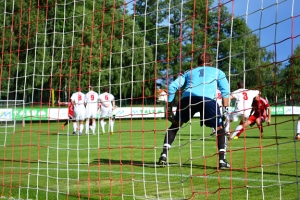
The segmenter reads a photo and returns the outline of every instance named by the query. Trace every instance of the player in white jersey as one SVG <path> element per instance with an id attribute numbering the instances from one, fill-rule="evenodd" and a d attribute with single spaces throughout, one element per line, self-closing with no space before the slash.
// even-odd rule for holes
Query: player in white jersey
<path id="1" fill-rule="evenodd" d="M 93 90 L 94 88 L 93 86 L 89 86 L 89 91 L 85 96 L 85 100 L 86 110 L 85 114 L 86 122 L 86 134 L 90 133 L 89 132 L 90 123 L 89 122 L 90 118 L 92 120 L 91 127 L 91 128 L 93 135 L 95 134 L 96 122 L 96 118 L 98 107 L 99 98 L 98 93 Z"/>
<path id="2" fill-rule="evenodd" d="M 216 101 L 219 105 L 221 108 L 223 105 L 222 100 L 223 102 L 222 97 L 222 95 L 220 90 L 218 88 L 217 90 L 216 97 Z"/>
<path id="3" fill-rule="evenodd" d="M 220 108 L 223 107 L 223 101 L 221 92 L 218 88 L 217 90 L 215 99 L 217 104 L 218 104 Z M 210 134 L 211 136 L 215 135 L 216 132 L 214 127 L 212 127 L 212 133 Z M 220 109 L 221 114 L 222 116 L 222 109 Z"/>
<path id="4" fill-rule="evenodd" d="M 85 103 L 84 105 L 85 98 L 85 94 L 81 92 L 81 88 L 79 87 L 77 87 L 77 92 L 73 93 L 71 97 L 71 100 L 74 107 L 74 113 L 75 121 L 73 124 L 74 130 L 75 130 L 77 130 L 78 126 L 78 122 L 79 124 L 79 134 L 81 135 L 84 128 L 84 124 L 83 123 L 85 119 Z M 76 132 L 74 131 L 73 134 L 76 134 Z"/>
<path id="5" fill-rule="evenodd" d="M 234 121 L 238 121 L 239 118 L 240 120 L 240 124 L 238 125 L 242 125 L 249 117 L 252 107 L 253 98 L 257 96 L 260 92 L 257 90 L 249 90 L 244 88 L 244 82 L 239 82 L 238 81 L 237 86 L 238 89 L 231 93 L 230 99 L 236 99 L 235 108 L 228 116 L 228 121 L 230 122 Z M 230 123 L 229 122 L 225 129 L 227 131 L 225 132 L 229 132 L 229 125 Z"/>
<path id="6" fill-rule="evenodd" d="M 110 134 L 113 134 L 114 125 L 114 121 L 112 117 L 112 112 L 115 107 L 115 97 L 111 94 L 109 92 L 108 87 L 105 86 L 103 89 L 105 91 L 99 95 L 99 99 L 101 107 L 100 121 L 101 129 L 102 127 L 102 132 L 105 133 L 105 123 L 104 118 L 107 117 L 109 118 L 109 129 Z"/>

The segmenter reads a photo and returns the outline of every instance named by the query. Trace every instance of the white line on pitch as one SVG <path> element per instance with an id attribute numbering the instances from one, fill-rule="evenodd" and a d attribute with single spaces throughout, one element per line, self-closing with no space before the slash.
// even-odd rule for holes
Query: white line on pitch
<path id="1" fill-rule="evenodd" d="M 194 178 L 198 178 L 217 179 L 235 180 L 240 181 L 245 181 L 245 179 L 243 178 L 239 178 L 223 176 L 218 177 L 216 176 L 193 176 Z M 79 171 L 75 169 L 67 169 L 47 168 L 29 168 L 32 170 L 45 170 L 58 171 L 56 170 L 63 171 Z M 160 173 L 134 172 L 133 174 L 143 175 L 162 176 L 166 176 L 165 172 L 164 174 Z M 267 182 L 290 183 L 295 183 L 292 181 L 286 181 L 270 180 L 264 179 L 263 182 Z M 180 174 L 168 174 L 168 176 L 174 177 L 178 176 L 179 177 L 183 177 L 187 178 L 191 176 L 190 175 Z M 101 173 L 109 173 L 120 174 L 120 171 L 115 171 L 101 170 Z M 84 170 L 80 169 L 79 172 L 92 172 L 97 173 L 100 171 L 96 170 Z M 262 182 L 262 180 L 260 179 L 247 179 L 247 181 L 256 182 Z M 6 167 L 4 168 L 11 169 L 19 169 L 21 168 L 15 167 Z M 128 174 L 132 175 L 132 173 L 130 172 L 126 172 L 122 171 L 122 174 Z M 29 169 L 24 167 L 23 167 L 20 169 Z"/>

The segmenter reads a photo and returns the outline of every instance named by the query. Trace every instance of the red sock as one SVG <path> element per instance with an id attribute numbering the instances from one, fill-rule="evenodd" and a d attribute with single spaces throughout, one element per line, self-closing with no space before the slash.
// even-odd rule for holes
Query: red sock
<path id="1" fill-rule="evenodd" d="M 244 130 L 244 128 L 243 128 L 238 132 L 237 137 L 239 137 L 241 135 Z"/>

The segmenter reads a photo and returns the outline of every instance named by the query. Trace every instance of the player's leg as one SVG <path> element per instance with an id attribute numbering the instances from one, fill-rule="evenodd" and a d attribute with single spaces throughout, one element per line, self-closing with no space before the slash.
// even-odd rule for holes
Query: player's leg
<path id="1" fill-rule="evenodd" d="M 90 125 L 93 135 L 95 134 L 96 124 L 96 119 L 94 118 L 92 118 L 92 122 L 91 127 Z"/>
<path id="2" fill-rule="evenodd" d="M 109 132 L 110 134 L 114 134 L 114 121 L 112 117 L 112 108 L 110 108 L 108 113 L 109 119 Z"/>
<path id="3" fill-rule="evenodd" d="M 74 117 L 73 130 L 73 134 L 76 134 L 78 129 L 79 123 L 79 115 L 80 117 L 79 109 L 76 107 L 74 110 Z"/>
<path id="4" fill-rule="evenodd" d="M 246 117 L 245 119 L 245 115 L 244 116 L 243 114 L 238 116 L 242 118 L 241 119 L 240 123 L 236 128 L 234 132 L 232 134 L 230 138 L 231 139 L 238 139 L 245 129 L 245 127 L 249 126 L 250 124 L 255 123 L 256 117 L 252 116 L 251 117 L 247 119 Z"/>
<path id="5" fill-rule="evenodd" d="M 100 118 L 100 124 L 102 131 L 102 133 L 105 133 L 105 124 L 104 117 L 102 118 Z"/>
<path id="6" fill-rule="evenodd" d="M 188 105 L 189 105 L 189 98 L 185 98 L 181 99 L 177 106 L 176 113 L 173 120 L 171 125 L 170 126 L 167 130 L 164 139 L 163 148 L 158 163 L 159 164 L 165 165 L 167 162 L 168 152 L 170 148 L 176 137 L 176 135 L 180 127 L 186 122 L 190 120 L 190 116 L 191 116 L 189 112 L 191 110 Z M 179 104 L 182 108 L 186 108 L 185 109 L 181 110 L 179 106 Z M 182 118 L 180 119 L 179 120 L 179 115 Z"/>
<path id="7" fill-rule="evenodd" d="M 212 131 L 210 135 L 210 136 L 214 136 L 216 133 L 215 129 L 216 130 L 213 126 L 212 129 L 211 127 Z"/>
<path id="8" fill-rule="evenodd" d="M 109 118 L 110 122 L 109 125 L 110 123 L 110 134 L 114 134 L 114 121 L 112 117 Z"/>
<path id="9" fill-rule="evenodd" d="M 73 134 L 76 134 L 77 132 L 77 128 L 78 120 L 75 120 L 73 123 Z"/>
<path id="10" fill-rule="evenodd" d="M 85 109 L 85 117 L 84 115 L 85 119 L 84 118 L 85 126 L 84 124 L 85 127 L 85 134 L 89 134 L 89 121 L 91 116 L 90 113 L 90 108 L 88 103 Z"/>
<path id="11" fill-rule="evenodd" d="M 263 130 L 262 121 L 261 117 L 259 117 L 256 119 L 256 123 L 259 130 L 260 136 L 261 139 L 263 136 Z"/>
<path id="12" fill-rule="evenodd" d="M 174 119 L 172 124 L 171 125 L 167 130 L 165 135 L 163 149 L 161 153 L 161 155 L 158 162 L 160 164 L 165 165 L 167 161 L 168 153 L 169 150 L 176 137 L 176 135 L 179 129 L 179 125 L 180 126 L 183 124 L 181 123 L 180 125 L 178 121 Z"/>
<path id="13" fill-rule="evenodd" d="M 90 108 L 89 112 L 90 111 L 89 115 L 90 117 L 89 124 L 87 128 L 90 129 L 91 129 L 93 135 L 95 134 L 96 122 L 95 120 L 97 115 L 97 108 L 98 110 L 97 106 L 93 105 L 93 106 L 94 107 Z"/>
<path id="14" fill-rule="evenodd" d="M 68 120 L 67 119 L 63 125 L 65 126 L 69 124 L 69 123 L 70 117 Z"/>
<path id="15" fill-rule="evenodd" d="M 104 118 L 108 116 L 108 111 L 109 111 L 107 107 L 102 106 L 101 110 L 100 119 L 100 125 L 102 130 L 102 134 L 103 133 L 107 132 L 105 130 L 105 123 L 106 125 Z"/>
<path id="16" fill-rule="evenodd" d="M 229 164 L 226 160 L 226 153 L 227 141 L 225 129 L 222 117 L 219 106 L 216 109 L 216 106 L 213 100 L 206 99 L 204 106 L 204 110 L 203 111 L 202 104 L 199 108 L 200 116 L 202 116 L 201 120 L 205 121 L 204 122 L 205 126 L 210 127 L 217 127 L 216 131 L 217 137 L 218 154 L 219 158 L 219 169 L 225 169 L 230 168 Z"/>
<path id="17" fill-rule="evenodd" d="M 86 117 L 85 124 L 85 134 L 89 134 L 89 120 L 91 119 L 87 118 Z"/>
<path id="18" fill-rule="evenodd" d="M 70 122 L 71 121 L 73 120 L 73 116 L 72 118 L 69 114 L 68 118 L 69 116 L 69 119 L 65 121 L 65 122 L 62 126 L 63 131 L 65 129 L 65 125 L 66 127 Z"/>
<path id="19" fill-rule="evenodd" d="M 84 127 L 85 113 L 85 109 L 83 106 L 80 110 L 80 114 L 79 119 L 80 123 L 79 128 L 79 134 L 82 134 Z"/>
<path id="20" fill-rule="evenodd" d="M 232 117 L 233 121 L 235 121 L 235 122 L 239 120 L 240 118 L 240 122 L 239 124 L 232 133 L 230 137 L 230 139 L 238 139 L 237 133 L 238 135 L 238 133 L 243 131 L 244 123 L 245 123 L 245 119 L 243 115 L 239 112 L 235 112 L 233 116 Z"/>
<path id="21" fill-rule="evenodd" d="M 230 131 L 230 127 L 232 122 L 235 121 L 235 122 L 238 121 L 238 112 L 237 114 L 234 110 L 232 113 L 228 114 L 227 118 L 227 122 L 224 126 L 225 131 L 228 137 L 230 137 L 231 133 Z"/>

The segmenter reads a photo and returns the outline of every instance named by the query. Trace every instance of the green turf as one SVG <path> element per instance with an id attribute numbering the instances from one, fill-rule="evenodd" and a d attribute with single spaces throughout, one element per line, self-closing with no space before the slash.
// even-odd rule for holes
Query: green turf
<path id="1" fill-rule="evenodd" d="M 296 142 L 293 139 L 295 132 L 295 122 L 293 116 L 279 117 L 273 116 L 272 121 L 273 125 L 264 128 L 264 138 L 260 140 L 258 128 L 254 127 L 246 132 L 240 139 L 229 141 L 227 159 L 232 166 L 232 170 L 217 171 L 217 161 L 216 137 L 209 137 L 211 130 L 207 128 L 199 127 L 198 118 L 194 119 L 180 130 L 170 151 L 169 160 L 169 166 L 163 167 L 156 165 L 161 152 L 165 131 L 169 123 L 162 119 L 150 120 L 117 120 L 115 124 L 115 133 L 111 135 L 91 135 L 75 136 L 68 133 L 68 126 L 65 131 L 60 130 L 62 122 L 42 123 L 32 123 L 27 122 L 25 128 L 18 127 L 15 133 L 8 129 L 1 127 L 0 144 L 1 173 L 0 177 L 1 191 L 1 196 L 6 198 L 11 197 L 18 199 L 176 199 L 266 199 L 274 200 L 278 199 L 300 199 L 299 186 L 299 159 L 300 141 Z M 237 123 L 231 124 L 234 128 Z"/>

